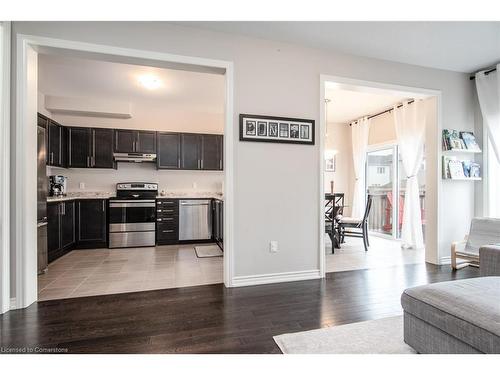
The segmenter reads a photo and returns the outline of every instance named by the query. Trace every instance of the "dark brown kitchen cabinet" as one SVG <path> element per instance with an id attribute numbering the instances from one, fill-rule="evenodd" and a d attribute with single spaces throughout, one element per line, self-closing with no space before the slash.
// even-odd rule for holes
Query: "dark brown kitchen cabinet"
<path id="1" fill-rule="evenodd" d="M 115 144 L 114 151 L 118 153 L 131 153 L 135 152 L 144 153 L 156 153 L 156 131 L 144 131 L 121 129 L 116 129 L 115 132 Z"/>
<path id="2" fill-rule="evenodd" d="M 75 234 L 75 201 L 65 201 L 63 202 L 48 202 L 47 207 L 48 226 L 47 233 L 48 261 L 51 262 L 55 260 L 70 251 L 74 247 L 76 239 Z"/>
<path id="3" fill-rule="evenodd" d="M 61 220 L 60 213 L 60 206 L 58 202 L 56 203 L 47 203 L 47 217 L 48 221 L 47 232 L 47 241 L 48 261 L 51 262 L 61 256 L 61 247 L 60 224 Z"/>
<path id="4" fill-rule="evenodd" d="M 61 202 L 62 209 L 61 218 L 61 247 L 65 250 L 72 248 L 75 244 L 76 239 L 75 228 L 75 201 L 68 201 L 66 202 Z"/>
<path id="5" fill-rule="evenodd" d="M 114 133 L 113 129 L 99 128 L 92 128 L 91 135 L 91 148 L 92 168 L 114 168 L 115 164 L 113 158 L 113 137 Z"/>
<path id="6" fill-rule="evenodd" d="M 222 157 L 223 153 L 223 136 L 210 134 L 189 134 L 185 133 L 181 135 L 181 169 L 196 170 L 223 170 L 223 161 Z"/>
<path id="7" fill-rule="evenodd" d="M 197 170 L 201 169 L 201 135 L 197 134 L 189 134 L 185 133 L 181 135 L 181 169 L 193 170 Z"/>
<path id="8" fill-rule="evenodd" d="M 90 159 L 91 129 L 82 127 L 72 127 L 68 129 L 68 151 L 69 155 L 68 159 L 68 168 L 87 168 L 91 166 Z"/>
<path id="9" fill-rule="evenodd" d="M 156 244 L 161 245 L 176 244 L 179 240 L 179 200 L 177 199 L 162 198 L 156 200 Z"/>
<path id="10" fill-rule="evenodd" d="M 107 225 L 107 200 L 99 199 L 86 199 L 82 200 L 78 200 L 76 209 L 77 217 L 77 248 L 98 248 L 107 247 L 108 236 Z"/>
<path id="11" fill-rule="evenodd" d="M 48 149 L 47 153 L 48 157 L 48 165 L 52 166 L 63 167 L 67 167 L 67 143 L 66 141 L 67 129 L 56 122 L 50 119 L 48 121 Z"/>
<path id="12" fill-rule="evenodd" d="M 180 140 L 181 136 L 179 133 L 175 133 L 159 132 L 157 135 L 157 169 L 179 169 L 181 166 L 181 144 Z"/>
<path id="13" fill-rule="evenodd" d="M 138 131 L 137 134 L 136 152 L 147 153 L 156 153 L 156 132 L 154 131 Z"/>
<path id="14" fill-rule="evenodd" d="M 112 147 L 113 145 L 113 129 L 99 128 L 71 127 L 68 130 L 68 152 L 69 156 L 68 167 L 73 168 L 114 168 Z"/>
<path id="15" fill-rule="evenodd" d="M 201 169 L 206 170 L 223 170 L 223 158 L 222 160 L 223 149 L 222 151 L 223 145 L 222 136 L 218 135 L 208 134 L 203 134 L 201 137 Z"/>
<path id="16" fill-rule="evenodd" d="M 212 207 L 213 211 L 213 216 L 212 220 L 213 224 L 212 226 L 213 230 L 213 239 L 222 250 L 223 248 L 223 229 L 224 225 L 223 214 L 223 201 L 218 199 L 214 199 Z"/>

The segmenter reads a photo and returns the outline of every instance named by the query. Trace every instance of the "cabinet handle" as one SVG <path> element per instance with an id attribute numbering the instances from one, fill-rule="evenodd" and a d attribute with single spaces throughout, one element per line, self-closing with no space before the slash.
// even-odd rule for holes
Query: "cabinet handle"
<path id="1" fill-rule="evenodd" d="M 95 156 L 91 156 L 91 159 L 92 165 L 90 166 L 95 167 Z"/>
<path id="2" fill-rule="evenodd" d="M 164 230 L 161 232 L 166 233 L 171 233 L 175 231 L 173 230 Z"/>
<path id="3" fill-rule="evenodd" d="M 173 218 L 164 218 L 163 220 L 169 221 L 173 220 Z"/>
<path id="4" fill-rule="evenodd" d="M 104 214 L 105 210 L 105 202 L 103 199 L 102 204 L 102 211 Z"/>
<path id="5" fill-rule="evenodd" d="M 169 209 L 165 210 L 163 211 L 165 212 L 172 212 L 175 210 Z"/>
<path id="6" fill-rule="evenodd" d="M 54 154 L 52 151 L 50 154 L 50 164 L 53 164 L 53 160 Z"/>
<path id="7" fill-rule="evenodd" d="M 220 160 L 219 163 L 219 169 L 222 170 L 222 160 Z"/>

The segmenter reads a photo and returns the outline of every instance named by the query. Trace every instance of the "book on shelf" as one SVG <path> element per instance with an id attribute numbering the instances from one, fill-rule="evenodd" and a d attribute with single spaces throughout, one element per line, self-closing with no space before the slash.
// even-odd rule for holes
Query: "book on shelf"
<path id="1" fill-rule="evenodd" d="M 476 178 L 480 178 L 480 166 L 479 164 L 469 160 L 457 160 L 455 157 L 443 156 L 443 179 L 457 179 Z"/>
<path id="2" fill-rule="evenodd" d="M 460 132 L 456 130 L 450 129 L 443 129 L 442 140 L 442 146 L 444 151 L 453 150 L 453 151 L 460 150 L 474 151 L 481 152 L 480 148 L 473 133 L 473 132 L 464 131 Z"/>
<path id="3" fill-rule="evenodd" d="M 464 131 L 459 133 L 461 134 L 460 135 L 467 149 L 467 150 L 476 151 L 481 151 L 479 146 L 473 133 Z"/>

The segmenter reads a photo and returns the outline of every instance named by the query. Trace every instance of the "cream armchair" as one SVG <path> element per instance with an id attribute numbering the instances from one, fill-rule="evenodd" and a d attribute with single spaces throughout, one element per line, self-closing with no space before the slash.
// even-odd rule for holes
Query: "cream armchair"
<path id="1" fill-rule="evenodd" d="M 469 265 L 476 266 L 480 265 L 479 248 L 483 246 L 500 244 L 500 219 L 488 218 L 474 218 L 472 220 L 469 235 L 465 237 L 463 241 L 453 242 L 451 246 L 451 265 L 454 270 L 462 268 Z M 459 263 L 460 259 L 466 262 Z"/>

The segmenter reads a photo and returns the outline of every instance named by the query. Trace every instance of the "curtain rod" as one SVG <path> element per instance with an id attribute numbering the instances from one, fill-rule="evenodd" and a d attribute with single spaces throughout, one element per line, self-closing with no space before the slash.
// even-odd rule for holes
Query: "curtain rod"
<path id="1" fill-rule="evenodd" d="M 497 70 L 496 66 L 495 68 L 493 68 L 489 70 L 485 71 L 485 75 L 487 75 Z M 468 78 L 471 80 L 475 80 L 475 75 L 471 76 Z"/>
<path id="2" fill-rule="evenodd" d="M 375 114 L 373 115 L 368 116 L 368 119 L 370 119 L 381 115 L 393 111 L 393 108 L 389 108 L 389 109 L 383 111 Z M 353 124 L 351 123 L 356 123 L 360 120 L 357 120 L 350 122 L 349 125 L 350 126 Z M 413 99 L 409 101 L 408 100 L 408 104 L 410 104 L 414 102 L 415 100 Z M 401 108 L 403 105 L 404 104 L 401 104 L 397 105 L 397 108 Z"/>

